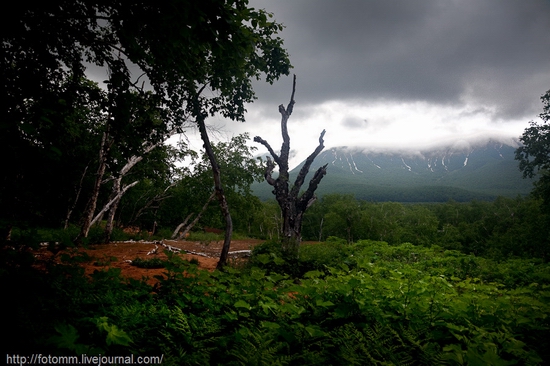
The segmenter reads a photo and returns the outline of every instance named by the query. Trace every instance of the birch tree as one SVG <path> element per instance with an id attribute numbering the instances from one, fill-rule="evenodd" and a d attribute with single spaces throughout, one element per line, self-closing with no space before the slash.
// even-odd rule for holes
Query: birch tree
<path id="1" fill-rule="evenodd" d="M 90 65 L 103 70 L 117 70 L 107 75 L 107 86 L 121 92 L 112 93 L 105 107 L 109 118 L 110 134 L 116 143 L 118 137 L 157 131 L 153 138 L 161 138 L 164 133 L 185 123 L 193 123 L 200 131 L 206 149 L 210 142 L 203 130 L 209 117 L 217 115 L 237 121 L 244 121 L 245 105 L 255 98 L 251 80 L 263 78 L 270 83 L 289 72 L 290 64 L 282 39 L 277 36 L 283 26 L 271 20 L 272 14 L 249 7 L 248 0 L 179 0 L 128 2 L 116 0 L 108 2 L 93 0 L 51 0 L 32 7 L 11 7 L 6 10 L 6 32 L 2 33 L 1 81 L 9 94 L 3 99 L 8 105 L 5 121 L 9 135 L 2 140 L 19 142 L 28 139 L 28 132 L 21 129 L 21 118 L 26 116 L 26 103 L 45 93 L 50 93 L 50 85 L 58 83 L 60 74 L 71 72 L 81 76 Z M 156 108 L 162 117 L 159 125 L 144 124 L 137 130 L 129 128 L 124 114 L 127 110 L 124 90 L 133 91 L 144 85 L 152 94 Z M 0 188 L 3 197 L 9 198 L 9 189 L 17 186 L 16 180 L 21 178 L 21 174 L 12 174 Z M 223 185 L 212 158 L 213 177 L 216 182 L 220 203 L 223 208 Z M 227 219 L 227 234 L 224 243 L 224 254 L 230 242 L 230 225 Z M 86 213 L 86 221 L 93 221 L 92 202 Z M 16 208 L 18 202 L 12 199 L 4 214 Z M 105 173 L 101 162 L 96 169 L 96 179 Z M 224 266 L 227 258 L 222 254 L 219 265 Z M 41 134 L 33 132 L 33 138 L 40 142 Z M 43 115 L 37 115 L 33 123 L 39 124 Z M 5 215 L 0 222 L 13 220 Z M 18 147 L 18 143 L 10 143 L 7 147 Z"/>
<path id="2" fill-rule="evenodd" d="M 139 181 L 135 181 L 129 184 L 122 186 L 122 180 L 130 171 L 134 166 L 143 160 L 145 155 L 149 153 L 163 143 L 170 137 L 174 135 L 177 131 L 174 129 L 165 135 L 164 139 L 155 143 L 145 142 L 141 155 L 134 155 L 129 158 L 124 166 L 114 175 L 110 198 L 108 203 L 109 207 L 104 207 L 103 212 L 108 210 L 108 214 L 105 228 L 104 237 L 105 244 L 109 242 L 114 226 L 114 219 L 119 204 L 122 197 L 127 190 L 139 183 Z"/>

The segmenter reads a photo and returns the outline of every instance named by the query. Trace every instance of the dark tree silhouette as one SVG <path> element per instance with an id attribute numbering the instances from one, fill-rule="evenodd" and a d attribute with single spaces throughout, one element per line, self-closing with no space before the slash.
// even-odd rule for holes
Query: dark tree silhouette
<path id="1" fill-rule="evenodd" d="M 273 193 L 281 209 L 283 218 L 282 234 L 283 238 L 282 246 L 285 253 L 292 256 L 297 256 L 301 238 L 303 216 L 306 211 L 316 200 L 315 191 L 326 172 L 327 164 L 318 169 L 311 180 L 306 191 L 300 194 L 300 190 L 304 182 L 313 161 L 324 148 L 324 141 L 325 129 L 320 133 L 319 144 L 312 154 L 307 158 L 292 186 L 289 185 L 289 167 L 288 162 L 290 147 L 290 139 L 287 127 L 288 120 L 293 110 L 296 85 L 296 77 L 294 74 L 291 98 L 286 110 L 283 105 L 278 106 L 281 117 L 281 129 L 283 140 L 280 155 L 276 154 L 267 141 L 258 136 L 254 137 L 254 141 L 260 143 L 266 147 L 273 158 L 267 157 L 267 163 L 264 176 L 267 182 L 274 187 Z M 279 175 L 275 179 L 272 175 L 276 164 L 279 168 Z"/>

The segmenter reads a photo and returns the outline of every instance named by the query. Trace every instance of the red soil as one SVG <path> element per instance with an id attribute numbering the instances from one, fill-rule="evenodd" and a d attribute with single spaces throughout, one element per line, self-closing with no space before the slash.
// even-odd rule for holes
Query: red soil
<path id="1" fill-rule="evenodd" d="M 160 242 L 138 242 L 120 242 L 92 245 L 87 248 L 68 249 L 55 255 L 55 260 L 60 261 L 62 252 L 73 255 L 85 253 L 93 259 L 81 264 L 88 275 L 97 270 L 105 270 L 109 268 L 120 268 L 122 276 L 139 280 L 145 278 L 151 283 L 155 282 L 154 276 L 163 274 L 166 270 L 162 268 L 158 269 L 147 269 L 134 266 L 130 262 L 136 258 L 149 259 L 155 258 L 166 259 L 165 249 Z M 204 255 L 194 254 L 180 254 L 181 258 L 188 260 L 194 259 L 198 260 L 200 269 L 212 271 L 216 268 L 224 241 L 210 242 L 178 241 L 166 240 L 161 243 L 190 252 L 200 253 Z M 231 242 L 230 252 L 250 249 L 263 241 L 254 239 L 236 240 Z M 54 254 L 45 248 L 34 252 L 38 260 L 49 260 Z M 157 253 L 148 255 L 154 248 L 158 247 Z"/>

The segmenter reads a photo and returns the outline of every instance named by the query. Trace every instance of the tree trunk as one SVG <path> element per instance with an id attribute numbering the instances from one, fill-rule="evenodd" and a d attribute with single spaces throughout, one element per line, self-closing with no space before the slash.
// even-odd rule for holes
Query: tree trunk
<path id="1" fill-rule="evenodd" d="M 91 222 L 90 225 L 91 226 L 101 219 L 104 214 L 115 204 L 117 204 L 117 206 L 121 198 L 126 192 L 129 189 L 136 185 L 140 181 L 134 181 L 134 182 L 128 185 L 124 186 L 124 188 L 115 196 L 110 199 L 108 203 L 104 206 L 100 212 L 96 214 L 96 215 Z"/>
<path id="2" fill-rule="evenodd" d="M 320 223 L 319 230 L 319 236 L 318 241 L 321 242 L 322 238 L 323 225 L 324 219 L 322 216 Z"/>
<path id="3" fill-rule="evenodd" d="M 171 237 L 171 239 L 176 239 L 176 238 L 180 239 L 186 235 L 183 232 L 182 235 L 177 236 L 182 227 L 184 227 L 193 214 L 194 213 L 190 213 L 184 220 L 184 221 L 177 226 L 173 233 Z"/>
<path id="4" fill-rule="evenodd" d="M 287 126 L 289 118 L 293 111 L 296 82 L 296 76 L 294 76 L 292 94 L 286 110 L 283 105 L 278 106 L 281 117 L 281 129 L 283 140 L 280 155 L 276 154 L 267 141 L 258 136 L 254 137 L 254 141 L 260 143 L 266 147 L 273 159 L 268 156 L 266 169 L 264 175 L 268 183 L 274 187 L 273 193 L 281 209 L 283 219 L 282 234 L 282 250 L 291 257 L 297 257 L 301 238 L 302 221 L 304 213 L 316 201 L 315 191 L 326 172 L 327 164 L 318 169 L 311 180 L 307 189 L 303 194 L 299 195 L 300 190 L 314 160 L 323 149 L 325 129 L 320 133 L 319 144 L 312 154 L 307 158 L 296 179 L 291 189 L 289 185 L 289 167 L 288 162 L 290 150 L 290 139 Z M 279 168 L 279 176 L 275 180 L 272 175 L 276 163 Z"/>
<path id="5" fill-rule="evenodd" d="M 219 261 L 217 265 L 217 269 L 222 269 L 226 265 L 232 236 L 233 226 L 228 204 L 224 192 L 221 180 L 221 173 L 210 142 L 206 128 L 205 121 L 205 116 L 199 115 L 197 122 L 204 148 L 212 166 L 215 194 L 218 199 L 223 216 L 225 220 L 225 233 L 223 246 Z"/>
<path id="6" fill-rule="evenodd" d="M 110 206 L 104 233 L 104 242 L 108 243 L 110 240 L 114 226 L 114 220 L 118 206 L 122 197 L 127 190 L 138 183 L 137 181 L 121 190 L 121 183 L 124 176 L 138 163 L 143 160 L 145 154 L 147 154 L 157 147 L 169 137 L 175 134 L 177 130 L 173 129 L 165 135 L 162 141 L 155 143 L 143 144 L 144 149 L 142 155 L 130 157 L 127 162 L 118 173 L 118 175 L 114 180 L 112 191 L 109 201 Z"/>
<path id="7" fill-rule="evenodd" d="M 67 212 L 66 218 L 64 224 L 64 229 L 65 231 L 68 227 L 71 216 L 74 209 L 75 208 L 80 196 L 80 194 L 82 190 L 83 182 L 86 175 L 89 164 L 85 168 L 80 180 L 78 188 L 76 188 L 75 197 L 73 202 L 68 209 Z"/>
<path id="8" fill-rule="evenodd" d="M 92 221 L 96 208 L 101 186 L 107 163 L 107 158 L 112 142 L 108 134 L 109 130 L 107 127 L 107 131 L 103 133 L 99 156 L 99 164 L 94 185 L 91 196 L 87 204 L 84 214 L 80 232 L 75 241 L 77 244 L 81 242 L 82 238 L 86 238 L 92 225 Z"/>
<path id="9" fill-rule="evenodd" d="M 216 191 L 214 191 L 209 197 L 203 206 L 200 212 L 199 213 L 191 223 L 185 227 L 184 231 L 178 236 L 178 240 L 184 238 L 187 234 L 198 222 L 208 207 L 209 203 L 216 197 Z"/>
<path id="10" fill-rule="evenodd" d="M 112 233 L 114 226 L 114 220 L 117 208 L 121 198 L 121 196 L 115 199 L 119 194 L 121 190 L 121 183 L 122 177 L 120 176 L 114 181 L 111 195 L 109 201 L 114 200 L 110 208 L 109 209 L 105 228 L 104 233 L 104 243 L 109 243 L 111 238 Z"/>
<path id="11" fill-rule="evenodd" d="M 174 239 L 177 235 L 177 239 L 183 239 L 186 235 L 197 223 L 204 213 L 208 207 L 209 203 L 216 197 L 216 192 L 214 191 L 207 200 L 199 213 L 191 223 L 187 225 L 183 231 L 178 235 L 178 233 L 183 226 L 187 224 L 188 221 L 194 213 L 189 214 L 181 224 L 177 227 L 173 233 L 171 238 Z"/>

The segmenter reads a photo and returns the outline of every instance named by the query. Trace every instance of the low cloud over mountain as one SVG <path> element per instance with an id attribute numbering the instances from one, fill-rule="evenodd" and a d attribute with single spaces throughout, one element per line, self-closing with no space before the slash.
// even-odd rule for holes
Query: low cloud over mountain
<path id="1" fill-rule="evenodd" d="M 310 174 L 322 165 L 328 164 L 327 174 L 318 190 L 319 195 L 331 193 L 352 194 L 359 198 L 376 201 L 427 202 L 439 202 L 451 199 L 460 201 L 493 199 L 500 195 L 513 197 L 528 194 L 532 187 L 532 181 L 523 179 L 518 167 L 518 163 L 514 158 L 514 153 L 519 144 L 517 140 L 500 141 L 496 139 L 487 140 L 465 140 L 424 150 L 403 150 L 397 149 L 380 151 L 349 147 L 342 147 L 327 149 L 318 156 L 310 170 Z M 256 187 L 257 193 L 263 198 L 270 198 L 266 182 Z M 296 174 L 302 164 L 293 170 Z"/>

